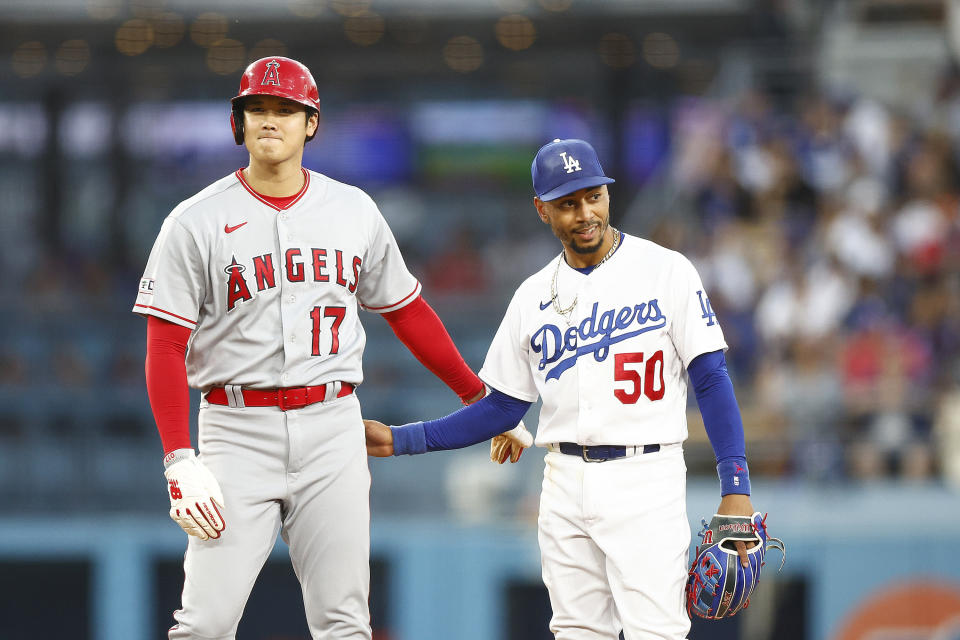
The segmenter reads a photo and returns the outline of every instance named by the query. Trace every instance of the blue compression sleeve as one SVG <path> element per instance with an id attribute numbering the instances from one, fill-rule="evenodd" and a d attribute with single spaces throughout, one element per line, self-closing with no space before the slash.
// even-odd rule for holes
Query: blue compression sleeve
<path id="1" fill-rule="evenodd" d="M 734 494 L 750 494 L 749 470 L 746 463 L 744 434 L 742 420 L 722 350 L 700 355 L 691 362 L 688 370 L 707 434 L 718 462 L 717 469 L 721 484 L 721 495 Z"/>
<path id="2" fill-rule="evenodd" d="M 412 454 L 460 448 L 481 442 L 515 427 L 532 404 L 494 390 L 490 394 L 479 401 L 440 419 L 395 427 L 391 427 L 394 437 L 394 455 Z"/>

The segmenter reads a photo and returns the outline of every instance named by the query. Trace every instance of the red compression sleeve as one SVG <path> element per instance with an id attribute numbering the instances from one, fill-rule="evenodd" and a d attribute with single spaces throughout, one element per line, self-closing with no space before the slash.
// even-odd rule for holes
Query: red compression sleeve
<path id="1" fill-rule="evenodd" d="M 438 316 L 422 297 L 418 296 L 414 301 L 400 309 L 382 314 L 396 335 L 418 360 L 446 384 L 466 403 L 483 391 L 483 383 L 466 364 Z"/>
<path id="2" fill-rule="evenodd" d="M 185 357 L 187 345 L 193 330 L 150 315 L 147 319 L 147 351 L 145 364 L 146 384 L 151 406 L 161 439 L 165 454 L 177 449 L 192 448 L 189 431 L 189 393 L 186 374 Z"/>

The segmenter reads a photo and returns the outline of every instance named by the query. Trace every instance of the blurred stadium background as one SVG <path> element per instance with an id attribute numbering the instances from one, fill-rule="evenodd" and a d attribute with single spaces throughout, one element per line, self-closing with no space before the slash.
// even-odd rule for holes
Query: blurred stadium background
<path id="1" fill-rule="evenodd" d="M 387 217 L 415 274 L 470 364 L 478 369 L 514 286 L 560 250 L 532 209 L 528 165 L 537 147 L 556 136 L 591 139 L 612 176 L 613 224 L 684 252 L 698 264 L 731 347 L 728 357 L 745 420 L 757 504 L 787 543 L 787 566 L 779 575 L 769 566 L 751 610 L 726 624 L 694 625 L 692 640 L 960 639 L 960 596 L 955 543 L 960 520 L 960 6 L 946 0 L 0 0 L 0 491 L 0 638 L 161 639 L 178 604 L 184 536 L 167 517 L 159 445 L 142 381 L 145 323 L 129 312 L 144 262 L 163 218 L 179 201 L 247 162 L 228 130 L 229 105 L 245 63 L 267 54 L 291 55 L 310 66 L 321 88 L 324 130 L 306 149 L 305 165 L 368 190 Z M 549 606 L 539 578 L 535 517 L 542 452 L 531 451 L 513 468 L 493 468 L 480 445 L 461 452 L 373 462 L 373 619 L 377 640 L 523 640 L 548 638 Z M 366 415 L 395 423 L 445 414 L 456 399 L 408 354 L 381 319 L 369 314 L 365 383 L 359 393 Z M 280 544 L 255 589 L 238 637 L 267 640 L 307 639 L 298 588 Z M 691 404 L 689 512 L 693 528 L 718 502 L 711 450 Z"/>

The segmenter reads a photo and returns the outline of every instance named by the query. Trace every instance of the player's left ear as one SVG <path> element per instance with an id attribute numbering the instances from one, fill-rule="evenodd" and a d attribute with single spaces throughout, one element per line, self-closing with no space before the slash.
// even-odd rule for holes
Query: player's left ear
<path id="1" fill-rule="evenodd" d="M 306 125 L 306 140 L 308 141 L 314 138 L 319 131 L 320 127 L 320 122 L 319 113 L 311 110 L 308 114 Z"/>

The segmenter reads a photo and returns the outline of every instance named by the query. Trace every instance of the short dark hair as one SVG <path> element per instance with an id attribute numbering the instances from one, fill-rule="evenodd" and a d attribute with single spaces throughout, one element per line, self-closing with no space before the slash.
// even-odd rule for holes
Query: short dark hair
<path id="1" fill-rule="evenodd" d="M 248 99 L 256 96 L 257 94 L 252 95 L 235 100 L 232 105 L 234 122 L 237 122 L 242 132 L 243 115 Z M 312 115 L 315 114 L 319 115 L 319 111 L 311 107 L 287 98 L 281 98 L 284 100 L 303 107 L 305 111 L 305 124 L 308 124 Z M 242 139 L 235 133 L 237 144 L 242 144 Z M 306 141 L 311 141 L 316 134 L 307 136 Z"/>

